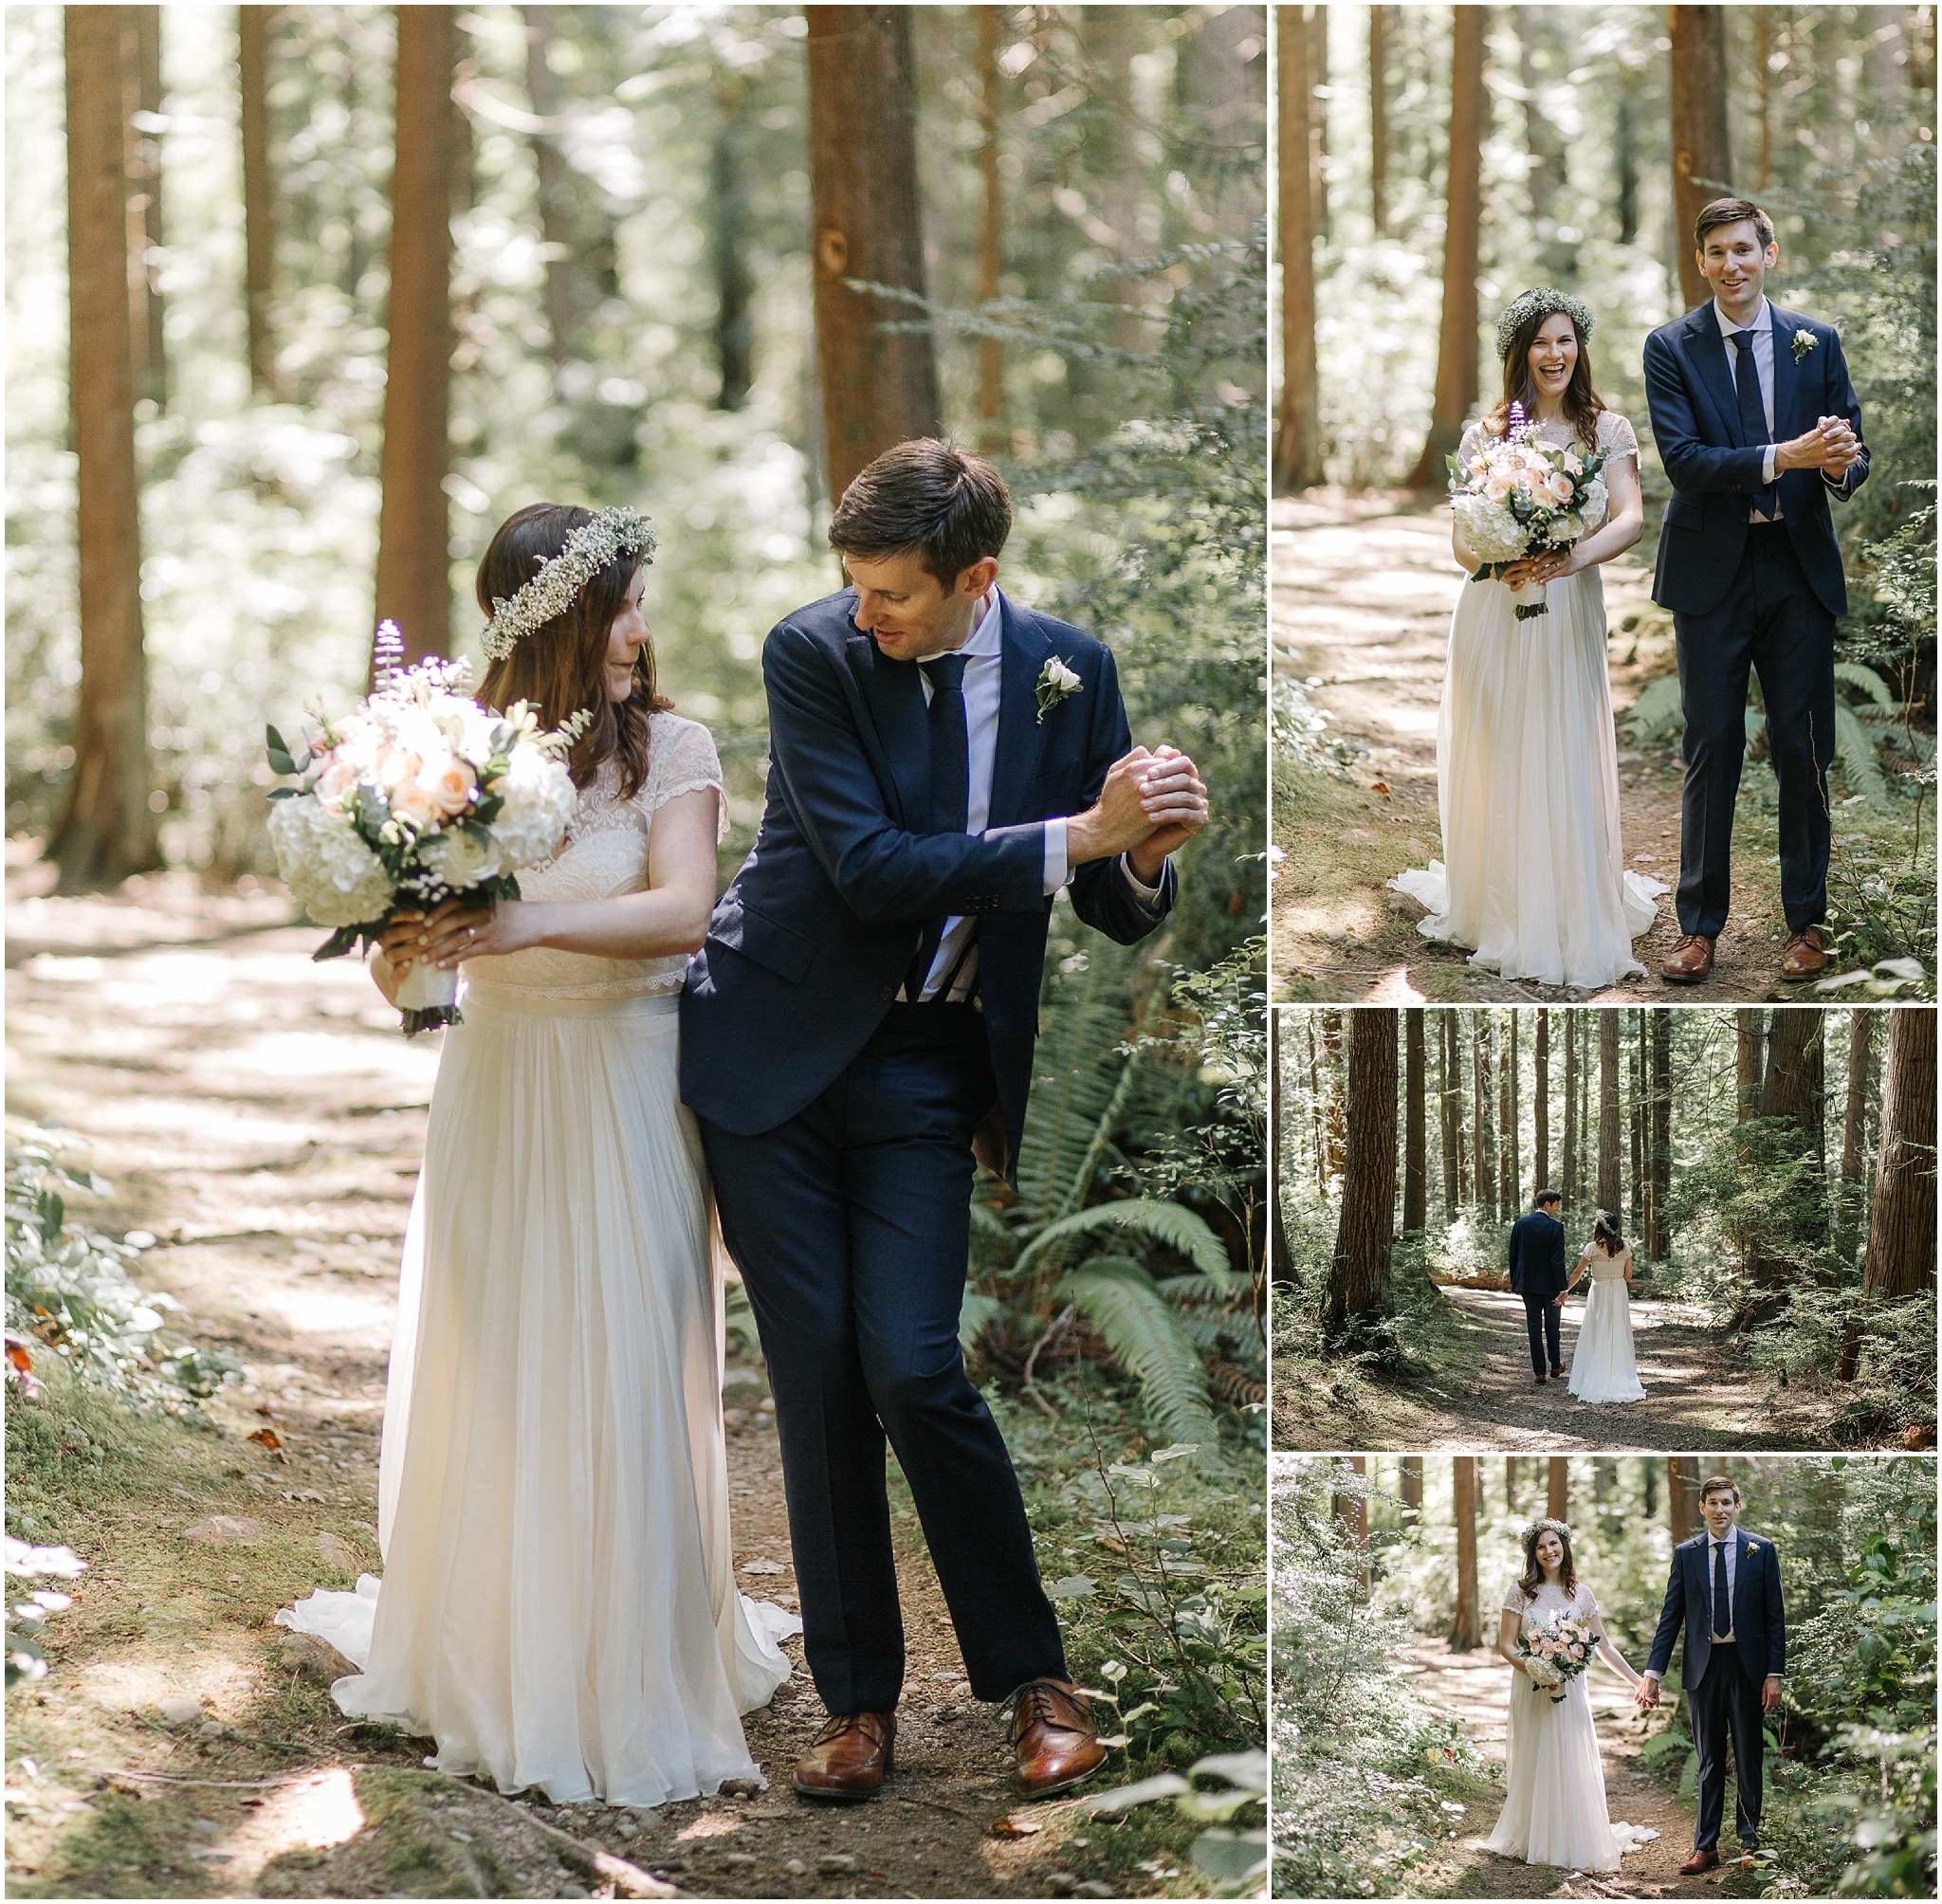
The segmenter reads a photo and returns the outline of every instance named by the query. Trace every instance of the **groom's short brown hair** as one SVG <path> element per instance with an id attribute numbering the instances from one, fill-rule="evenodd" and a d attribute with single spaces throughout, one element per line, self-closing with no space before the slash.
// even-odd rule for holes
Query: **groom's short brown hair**
<path id="1" fill-rule="evenodd" d="M 1713 1492 L 1731 1492 L 1738 1503 L 1742 1498 L 1738 1486 L 1729 1477 L 1717 1474 L 1705 1480 L 1700 1488 L 1699 1498 L 1702 1504 Z"/>
<path id="2" fill-rule="evenodd" d="M 1746 221 L 1753 222 L 1762 247 L 1775 244 L 1775 232 L 1770 218 L 1751 201 L 1741 197 L 1722 197 L 1709 202 L 1700 211 L 1695 221 L 1695 249 L 1704 253 L 1707 236 L 1711 229 Z"/>
<path id="3" fill-rule="evenodd" d="M 1544 1205 L 1553 1202 L 1561 1203 L 1564 1199 L 1561 1193 L 1553 1188 L 1547 1187 L 1539 1191 L 1533 1202 L 1533 1209 L 1541 1209 Z"/>
<path id="4" fill-rule="evenodd" d="M 1012 508 L 1006 485 L 996 468 L 982 458 L 935 438 L 910 439 L 880 454 L 851 482 L 833 514 L 828 540 L 837 552 L 872 560 L 912 553 L 947 590 L 971 564 L 1000 553 L 1012 527 Z"/>

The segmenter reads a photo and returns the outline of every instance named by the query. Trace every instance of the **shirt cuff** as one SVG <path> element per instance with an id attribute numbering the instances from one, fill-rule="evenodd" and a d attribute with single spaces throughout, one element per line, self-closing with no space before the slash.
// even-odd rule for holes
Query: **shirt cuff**
<path id="1" fill-rule="evenodd" d="M 1641 1674 L 1642 1677 L 1658 1682 L 1661 1680 L 1663 1675 L 1660 1672 L 1648 1666 Z"/>
<path id="2" fill-rule="evenodd" d="M 1763 486 L 1771 486 L 1775 481 L 1775 465 L 1777 446 L 1769 443 L 1766 448 L 1763 459 Z"/>
<path id="3" fill-rule="evenodd" d="M 1069 880 L 1071 871 L 1068 853 L 1067 830 L 1068 823 L 1066 817 L 1053 817 L 1044 821 L 1044 853 L 1043 890 L 1048 896 L 1056 893 Z"/>
<path id="4" fill-rule="evenodd" d="M 1118 861 L 1120 871 L 1136 898 L 1149 911 L 1157 908 L 1162 897 L 1164 876 L 1163 871 L 1162 881 L 1151 886 L 1145 884 L 1132 870 L 1128 855 L 1123 853 Z"/>

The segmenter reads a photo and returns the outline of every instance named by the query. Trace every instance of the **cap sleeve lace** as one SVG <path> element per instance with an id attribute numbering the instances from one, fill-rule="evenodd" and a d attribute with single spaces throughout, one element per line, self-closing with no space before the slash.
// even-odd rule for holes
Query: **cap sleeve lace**
<path id="1" fill-rule="evenodd" d="M 1462 433 L 1457 451 L 1457 459 L 1460 465 L 1467 465 L 1474 456 L 1482 452 L 1497 440 L 1485 427 L 1480 417 L 1469 425 Z"/>
<path id="2" fill-rule="evenodd" d="M 1616 412 L 1606 410 L 1600 414 L 1598 425 L 1598 447 L 1611 460 L 1628 456 L 1636 457 L 1639 452 L 1639 445 L 1634 428 L 1628 419 Z"/>
<path id="3" fill-rule="evenodd" d="M 633 803 L 642 815 L 650 817 L 661 807 L 678 796 L 708 788 L 717 795 L 717 840 L 727 833 L 728 822 L 718 752 L 709 731 L 702 724 L 664 711 L 651 717 L 650 772 Z"/>
<path id="4" fill-rule="evenodd" d="M 1526 1597 L 1520 1580 L 1514 1576 L 1509 1584 L 1504 1599 L 1502 1610 L 1522 1616 L 1529 1611 L 1531 1603 Z"/>
<path id="5" fill-rule="evenodd" d="M 1595 1617 L 1599 1611 L 1594 1594 L 1588 1584 L 1581 1582 L 1577 1586 L 1574 1602 L 1574 1611 L 1582 1618 Z"/>

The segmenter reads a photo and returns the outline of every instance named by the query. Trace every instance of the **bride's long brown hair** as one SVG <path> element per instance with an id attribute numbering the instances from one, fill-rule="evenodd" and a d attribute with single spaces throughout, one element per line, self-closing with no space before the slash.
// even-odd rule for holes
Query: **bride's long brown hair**
<path id="1" fill-rule="evenodd" d="M 488 665 L 481 689 L 481 700 L 497 710 L 522 700 L 534 705 L 546 726 L 557 726 L 582 708 L 593 717 L 567 757 L 575 785 L 587 786 L 608 758 L 617 758 L 621 796 L 632 799 L 646 780 L 650 746 L 650 715 L 673 705 L 658 689 L 652 642 L 644 643 L 636 656 L 629 698 L 618 705 L 607 699 L 605 677 L 608 633 L 623 608 L 639 558 L 625 555 L 598 572 L 580 589 L 570 611 L 521 636 L 507 655 Z M 541 561 L 559 556 L 572 533 L 594 520 L 593 512 L 581 506 L 540 503 L 518 510 L 498 528 L 479 564 L 474 591 L 481 610 L 489 619 L 494 599 L 510 599 L 536 574 Z"/>
<path id="2" fill-rule="evenodd" d="M 1564 1552 L 1559 1573 L 1559 1584 L 1568 1600 L 1575 1595 L 1576 1584 L 1575 1566 L 1568 1531 L 1555 1525 L 1540 1524 L 1524 1543 L 1526 1569 L 1518 1584 L 1527 1601 L 1534 1601 L 1546 1579 L 1542 1564 L 1535 1558 L 1538 1540 L 1547 1532 L 1555 1534 L 1562 1544 Z"/>
<path id="3" fill-rule="evenodd" d="M 1518 325 L 1503 362 L 1503 395 L 1483 420 L 1492 433 L 1501 438 L 1507 431 L 1511 404 L 1521 403 L 1528 419 L 1536 419 L 1537 392 L 1529 356 L 1541 327 L 1551 316 L 1566 315 L 1571 322 L 1578 348 L 1572 373 L 1562 400 L 1563 417 L 1588 449 L 1596 447 L 1599 415 L 1607 408 L 1593 388 L 1588 341 L 1567 311 L 1536 311 Z"/>

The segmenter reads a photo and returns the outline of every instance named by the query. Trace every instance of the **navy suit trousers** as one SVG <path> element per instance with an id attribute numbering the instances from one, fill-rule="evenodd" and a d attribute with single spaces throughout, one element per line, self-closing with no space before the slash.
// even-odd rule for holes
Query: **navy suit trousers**
<path id="1" fill-rule="evenodd" d="M 887 1437 L 909 1485 L 976 1697 L 999 1701 L 1030 1678 L 1066 1675 L 1058 1621 L 1040 1583 L 1020 1490 L 998 1428 L 964 1372 L 958 1333 L 968 1255 L 973 1129 L 997 1100 L 982 1015 L 967 1004 L 897 1004 L 835 1082 L 785 1124 L 748 1137 L 700 1122 L 725 1243 L 742 1274 L 760 1331 L 776 1407 L 808 1667 L 831 1713 L 893 1711 L 902 1688 L 905 1658 L 886 1478 Z"/>
<path id="2" fill-rule="evenodd" d="M 1750 525 L 1736 580 L 1717 607 L 1706 613 L 1675 615 L 1678 672 L 1684 714 L 1681 865 L 1676 905 L 1681 931 L 1717 937 L 1730 915 L 1731 830 L 1746 742 L 1745 717 L 1750 670 L 1758 670 L 1765 708 L 1768 743 L 1779 782 L 1778 833 L 1783 907 L 1790 931 L 1824 920 L 1830 833 L 1826 774 L 1835 753 L 1834 618 L 1814 595 L 1783 524 Z"/>
<path id="3" fill-rule="evenodd" d="M 1522 1299 L 1525 1305 L 1531 1360 L 1534 1375 L 1546 1375 L 1550 1368 L 1561 1365 L 1561 1311 L 1553 1296 L 1525 1295 Z"/>
<path id="4" fill-rule="evenodd" d="M 1764 1739 L 1760 1684 L 1750 1678 L 1739 1658 L 1737 1645 L 1714 1642 L 1699 1683 L 1687 1691 L 1688 1715 L 1696 1751 L 1698 1798 L 1695 1850 L 1716 1847 L 1722 1828 L 1728 1744 L 1731 1740 L 1736 1778 L 1736 1830 L 1742 1844 L 1756 1841 L 1762 1811 Z"/>

